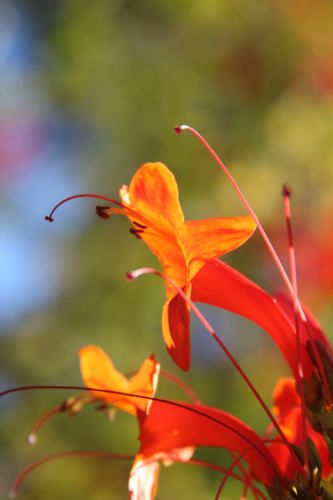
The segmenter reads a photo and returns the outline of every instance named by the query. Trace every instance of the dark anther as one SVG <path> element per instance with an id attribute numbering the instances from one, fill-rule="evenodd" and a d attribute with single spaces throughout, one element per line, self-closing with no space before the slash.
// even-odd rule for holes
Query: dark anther
<path id="1" fill-rule="evenodd" d="M 49 216 L 45 216 L 45 220 L 50 221 L 48 222 L 52 222 L 55 220 Z"/>
<path id="2" fill-rule="evenodd" d="M 147 229 L 147 226 L 145 226 L 135 221 L 133 221 L 133 224 L 137 226 L 142 229 Z"/>
<path id="3" fill-rule="evenodd" d="M 180 126 L 176 126 L 175 125 L 174 130 L 176 134 L 180 134 L 182 130 Z"/>
<path id="4" fill-rule="evenodd" d="M 144 231 L 142 230 L 131 228 L 130 227 L 129 232 L 135 236 L 139 239 L 142 239 L 140 235 L 139 234 L 139 233 L 143 233 Z"/>
<path id="5" fill-rule="evenodd" d="M 283 193 L 282 191 L 283 196 L 291 197 L 291 192 L 287 185 L 285 184 L 283 187 Z"/>
<path id="6" fill-rule="evenodd" d="M 106 210 L 108 210 L 112 207 L 106 206 L 96 206 L 96 213 L 100 218 L 104 219 L 108 219 L 110 218 L 109 214 L 106 213 Z"/>

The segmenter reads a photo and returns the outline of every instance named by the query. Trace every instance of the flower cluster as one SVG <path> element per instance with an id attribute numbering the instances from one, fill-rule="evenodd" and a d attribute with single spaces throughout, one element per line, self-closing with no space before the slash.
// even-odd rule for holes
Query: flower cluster
<path id="1" fill-rule="evenodd" d="M 143 273 L 152 272 L 164 278 L 166 285 L 166 301 L 163 306 L 162 329 L 167 350 L 175 363 L 185 372 L 191 366 L 190 309 L 194 311 L 225 352 L 259 401 L 272 422 L 262 437 L 240 420 L 220 409 L 203 405 L 183 383 L 175 379 L 192 399 L 192 403 L 164 400 L 155 396 L 160 368 L 153 355 L 146 359 L 138 372 L 129 380 L 116 370 L 107 354 L 100 348 L 92 345 L 80 350 L 81 371 L 87 390 L 66 400 L 63 404 L 42 417 L 34 427 L 29 439 L 34 443 L 37 430 L 48 417 L 59 411 L 66 411 L 73 415 L 79 412 L 85 403 L 96 403 L 109 415 L 116 408 L 127 412 L 137 418 L 140 431 L 139 438 L 141 444 L 130 473 L 129 488 L 131 500 L 154 500 L 160 463 L 169 464 L 176 462 L 194 463 L 214 468 L 224 473 L 217 499 L 229 475 L 235 477 L 244 483 L 244 496 L 249 489 L 256 499 L 267 498 L 282 500 L 289 498 L 328 500 L 332 498 L 333 456 L 333 364 L 331 348 L 317 321 L 298 301 L 295 275 L 292 271 L 292 286 L 283 271 L 290 293 L 279 293 L 274 298 L 244 276 L 217 258 L 241 245 L 252 235 L 256 227 L 263 232 L 258 220 L 251 210 L 248 216 L 185 222 L 178 200 L 178 189 L 173 174 L 161 163 L 147 163 L 136 172 L 129 187 L 123 186 L 120 190 L 121 202 L 101 197 L 109 202 L 109 206 L 97 206 L 96 212 L 103 219 L 109 219 L 113 213 L 123 213 L 131 223 L 130 233 L 142 240 L 158 258 L 163 268 L 163 273 L 148 268 L 129 273 L 128 278 L 133 279 Z M 251 320 L 264 329 L 277 345 L 290 367 L 292 377 L 279 379 L 273 393 L 273 409 L 269 410 L 256 390 L 193 302 L 203 303 L 227 310 Z M 210 446 L 228 449 L 234 458 L 232 465 L 227 471 L 214 464 L 201 463 L 192 458 L 195 447 Z M 284 194 L 289 233 L 291 237 L 287 189 Z M 14 484 L 14 492 L 25 475 L 26 470 Z M 260 482 L 266 487 L 267 497 L 258 486 Z M 294 264 L 293 249 L 291 245 L 291 270 Z M 269 437 L 275 428 L 275 437 Z M 47 219 L 51 221 L 54 210 Z"/>

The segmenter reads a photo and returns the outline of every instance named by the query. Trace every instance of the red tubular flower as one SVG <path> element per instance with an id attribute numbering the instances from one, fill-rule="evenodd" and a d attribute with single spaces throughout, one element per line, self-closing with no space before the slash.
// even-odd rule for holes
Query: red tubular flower
<path id="1" fill-rule="evenodd" d="M 278 465 L 269 449 L 254 431 L 238 419 L 218 409 L 200 405 L 196 405 L 179 402 L 169 402 L 153 401 L 148 417 L 139 411 L 138 417 L 140 428 L 140 437 L 141 445 L 130 474 L 129 488 L 131 495 L 131 500 L 153 500 L 152 492 L 156 490 L 157 469 L 159 460 L 168 465 L 176 461 L 187 461 L 196 447 L 200 446 L 211 447 L 219 447 L 240 453 L 244 453 L 244 459 L 250 466 L 251 474 L 266 486 L 273 486 L 275 478 L 283 484 L 283 476 Z"/>
<path id="2" fill-rule="evenodd" d="M 292 300 L 281 296 L 273 298 L 254 283 L 232 268 L 219 260 L 215 259 L 204 266 L 192 280 L 192 300 L 219 307 L 240 315 L 258 324 L 270 335 L 279 348 L 290 367 L 296 381 L 298 381 L 296 333 L 295 328 L 295 319 Z M 314 370 L 313 363 L 306 349 L 306 342 L 308 338 L 305 328 L 301 328 L 301 353 L 304 378 L 309 381 Z M 315 339 L 322 341 L 327 345 L 327 341 L 318 325 L 309 315 L 309 325 Z"/>

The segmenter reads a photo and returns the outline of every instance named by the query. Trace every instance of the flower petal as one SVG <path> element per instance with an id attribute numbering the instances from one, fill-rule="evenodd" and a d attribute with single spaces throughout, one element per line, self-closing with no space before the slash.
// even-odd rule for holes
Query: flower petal
<path id="1" fill-rule="evenodd" d="M 225 309 L 242 316 L 256 323 L 270 335 L 279 348 L 291 369 L 296 381 L 298 380 L 296 337 L 294 327 L 275 299 L 269 295 L 243 275 L 221 261 L 216 259 L 204 265 L 192 281 L 191 300 L 205 303 Z M 304 345 L 301 345 L 304 376 L 306 380 L 310 380 L 313 369 L 313 365 Z"/>
<path id="2" fill-rule="evenodd" d="M 79 350 L 82 377 L 87 387 L 92 387 L 98 389 L 112 390 L 134 394 L 144 395 L 150 397 L 154 395 L 156 389 L 159 366 L 156 362 L 153 355 L 145 361 L 137 374 L 129 381 L 119 372 L 115 369 L 111 360 L 101 348 L 92 345 Z M 123 410 L 135 415 L 137 414 L 137 408 L 144 412 L 148 412 L 151 402 L 150 400 L 121 395 L 91 391 L 96 398 L 112 404 Z"/>
<path id="3" fill-rule="evenodd" d="M 300 406 L 301 402 L 300 398 L 298 394 L 295 389 L 295 383 L 294 379 L 287 377 L 279 379 L 273 392 L 273 412 L 275 416 L 280 417 L 286 410 L 290 410 L 291 408 L 296 406 Z"/>
<path id="4" fill-rule="evenodd" d="M 155 496 L 158 481 L 159 465 L 157 461 L 143 461 L 140 456 L 137 456 L 130 473 L 129 486 L 130 500 L 153 500 Z"/>
<path id="5" fill-rule="evenodd" d="M 124 202 L 128 202 L 131 207 L 146 218 L 165 229 L 173 232 L 176 231 L 182 226 L 184 219 L 180 206 L 178 198 L 178 187 L 175 178 L 168 168 L 162 163 L 157 162 L 144 164 L 134 175 L 130 184 L 127 195 L 124 195 L 125 191 L 121 190 L 120 194 Z"/>
<path id="6" fill-rule="evenodd" d="M 154 353 L 151 357 L 146 359 L 136 375 L 129 380 L 127 388 L 127 392 L 134 394 L 146 396 L 150 398 L 154 396 L 157 388 L 160 366 L 155 360 Z M 139 398 L 132 398 L 130 399 L 133 405 L 142 411 L 145 411 L 148 415 L 152 400 L 146 400 Z"/>
<path id="7" fill-rule="evenodd" d="M 184 371 L 190 370 L 191 360 L 190 320 L 190 315 L 189 306 L 179 294 L 177 294 L 168 302 L 164 302 L 162 317 L 162 330 L 168 353 L 176 364 Z"/>
<path id="8" fill-rule="evenodd" d="M 272 484 L 275 477 L 280 475 L 280 470 L 266 445 L 261 443 L 261 438 L 250 428 L 236 418 L 220 410 L 206 406 L 182 403 L 182 407 L 170 404 L 154 401 L 148 417 L 138 412 L 141 446 L 138 454 L 146 460 L 154 460 L 173 450 L 182 449 L 194 446 L 209 446 L 225 448 L 239 453 L 247 451 L 244 458 L 250 465 L 254 475 L 266 485 Z M 250 447 L 254 443 L 260 451 Z"/>
<path id="9" fill-rule="evenodd" d="M 135 231 L 140 231 L 137 235 L 144 241 L 153 253 L 157 256 L 163 267 L 164 273 L 172 279 L 181 288 L 187 284 L 187 271 L 185 259 L 176 235 L 183 225 L 184 219 L 178 199 L 178 189 L 176 181 L 172 173 L 161 163 L 147 163 L 140 168 L 133 177 L 129 188 L 123 186 L 120 191 L 120 196 L 124 204 L 129 206 L 141 216 L 136 219 L 130 212 L 126 214 L 135 227 Z M 170 284 L 166 283 L 168 301 L 178 293 Z M 137 222 L 141 226 L 136 226 Z"/>
<path id="10" fill-rule="evenodd" d="M 185 222 L 180 232 L 179 240 L 183 249 L 188 269 L 188 280 L 191 280 L 204 264 L 213 259 L 237 248 L 245 242 L 253 233 L 256 227 L 256 224 L 251 216 L 238 217 L 218 218 L 211 219 Z"/>

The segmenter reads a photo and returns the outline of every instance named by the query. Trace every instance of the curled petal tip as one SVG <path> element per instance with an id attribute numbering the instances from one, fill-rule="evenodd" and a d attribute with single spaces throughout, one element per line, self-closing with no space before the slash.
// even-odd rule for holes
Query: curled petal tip
<path id="1" fill-rule="evenodd" d="M 55 221 L 54 220 L 53 218 L 49 216 L 45 216 L 45 220 L 51 222 Z"/>
<path id="2" fill-rule="evenodd" d="M 34 434 L 30 434 L 28 437 L 27 442 L 28 440 L 28 444 L 32 446 L 36 444 L 36 435 Z"/>

